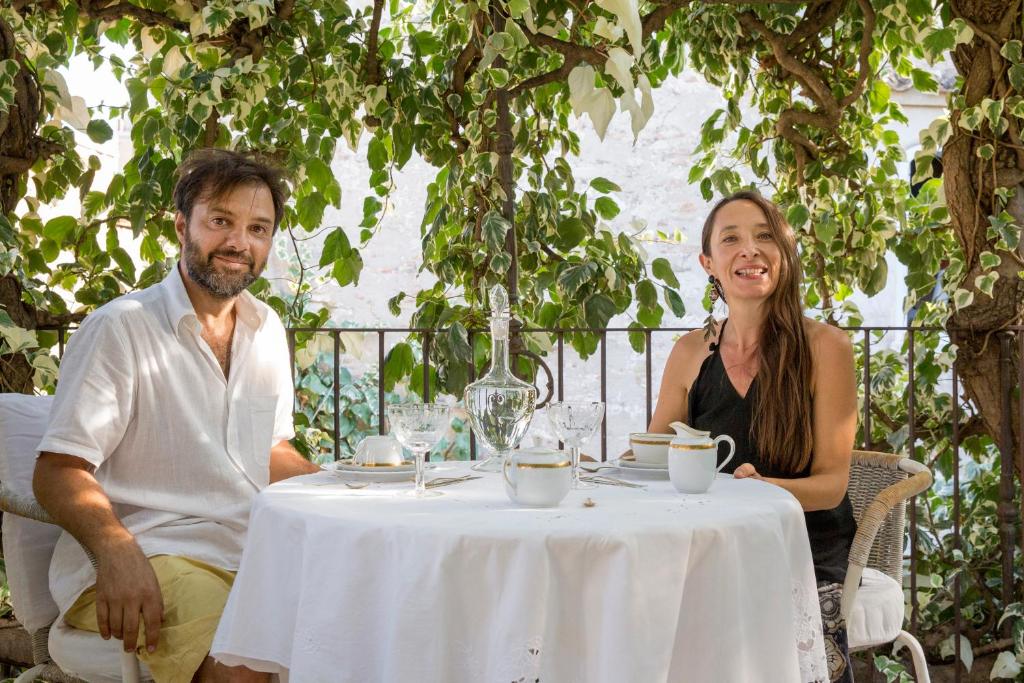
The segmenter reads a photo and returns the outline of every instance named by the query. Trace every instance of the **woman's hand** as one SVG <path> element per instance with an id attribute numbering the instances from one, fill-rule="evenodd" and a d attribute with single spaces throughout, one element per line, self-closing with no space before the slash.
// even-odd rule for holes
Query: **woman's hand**
<path id="1" fill-rule="evenodd" d="M 761 479 L 761 475 L 757 471 L 755 467 L 750 463 L 745 463 L 737 467 L 734 473 L 734 478 L 740 479 L 745 478 L 750 478 Z"/>

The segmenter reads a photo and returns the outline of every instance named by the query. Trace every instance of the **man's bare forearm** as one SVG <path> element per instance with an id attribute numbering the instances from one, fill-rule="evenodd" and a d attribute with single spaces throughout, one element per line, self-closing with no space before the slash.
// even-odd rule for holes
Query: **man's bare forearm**
<path id="1" fill-rule="evenodd" d="M 134 538 L 124 527 L 114 512 L 110 500 L 93 475 L 89 464 L 77 457 L 43 452 L 37 461 L 33 479 L 33 490 L 37 500 L 56 522 L 98 557 L 108 551 L 127 544 L 134 544 Z"/>
<path id="2" fill-rule="evenodd" d="M 318 472 L 320 468 L 315 464 L 307 460 L 287 441 L 281 441 L 271 449 L 270 468 L 270 482 L 272 483 L 295 476 Z"/>

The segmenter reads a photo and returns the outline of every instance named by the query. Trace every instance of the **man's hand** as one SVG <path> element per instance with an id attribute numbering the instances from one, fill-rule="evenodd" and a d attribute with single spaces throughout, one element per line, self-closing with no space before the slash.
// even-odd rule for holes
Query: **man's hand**
<path id="1" fill-rule="evenodd" d="M 97 555 L 96 610 L 98 631 L 105 640 L 112 636 L 122 640 L 126 652 L 135 651 L 139 633 L 140 613 L 145 627 L 146 645 L 149 652 L 156 651 L 163 614 L 162 593 L 154 571 L 148 560 L 133 538 L 118 540 Z"/>

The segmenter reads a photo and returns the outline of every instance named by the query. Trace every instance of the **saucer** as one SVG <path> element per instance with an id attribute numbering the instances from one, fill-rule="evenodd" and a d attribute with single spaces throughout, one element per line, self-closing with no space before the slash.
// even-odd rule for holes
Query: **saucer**
<path id="1" fill-rule="evenodd" d="M 415 463 L 405 462 L 399 465 L 385 465 L 369 466 L 356 464 L 349 460 L 328 463 L 321 468 L 336 475 L 357 480 L 381 482 L 409 481 L 413 477 L 415 470 Z"/>
<path id="2" fill-rule="evenodd" d="M 615 461 L 618 467 L 625 469 L 668 472 L 668 464 L 641 463 L 636 461 L 634 457 L 631 455 L 624 455 Z"/>
<path id="3" fill-rule="evenodd" d="M 411 460 L 403 460 L 399 465 L 389 465 L 385 463 L 370 465 L 356 462 L 354 458 L 343 458 L 330 465 L 341 472 L 416 472 L 416 464 Z"/>

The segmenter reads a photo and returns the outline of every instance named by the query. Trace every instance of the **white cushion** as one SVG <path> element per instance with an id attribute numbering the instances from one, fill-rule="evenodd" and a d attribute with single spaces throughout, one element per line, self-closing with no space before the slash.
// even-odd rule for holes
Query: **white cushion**
<path id="1" fill-rule="evenodd" d="M 870 568 L 864 568 L 861 584 L 858 590 L 847 621 L 848 641 L 851 650 L 869 647 L 892 642 L 902 629 L 905 611 L 903 590 L 899 583 L 884 573 Z"/>
<path id="2" fill-rule="evenodd" d="M 54 662 L 65 672 L 90 683 L 119 683 L 121 679 L 121 655 L 124 651 L 121 641 L 114 638 L 105 641 L 96 633 L 72 628 L 60 620 L 50 629 L 49 650 Z M 153 677 L 146 665 L 139 661 L 139 668 L 143 681 L 152 681 Z"/>
<path id="3" fill-rule="evenodd" d="M 5 513 L 2 525 L 3 551 L 15 615 L 30 634 L 52 623 L 58 614 L 58 609 L 49 591 L 48 572 L 53 550 L 61 531 L 59 527 Z M 15 394 L 0 394 L 0 481 L 8 492 L 33 499 L 32 482 L 38 447 L 48 423 L 52 397 Z"/>

